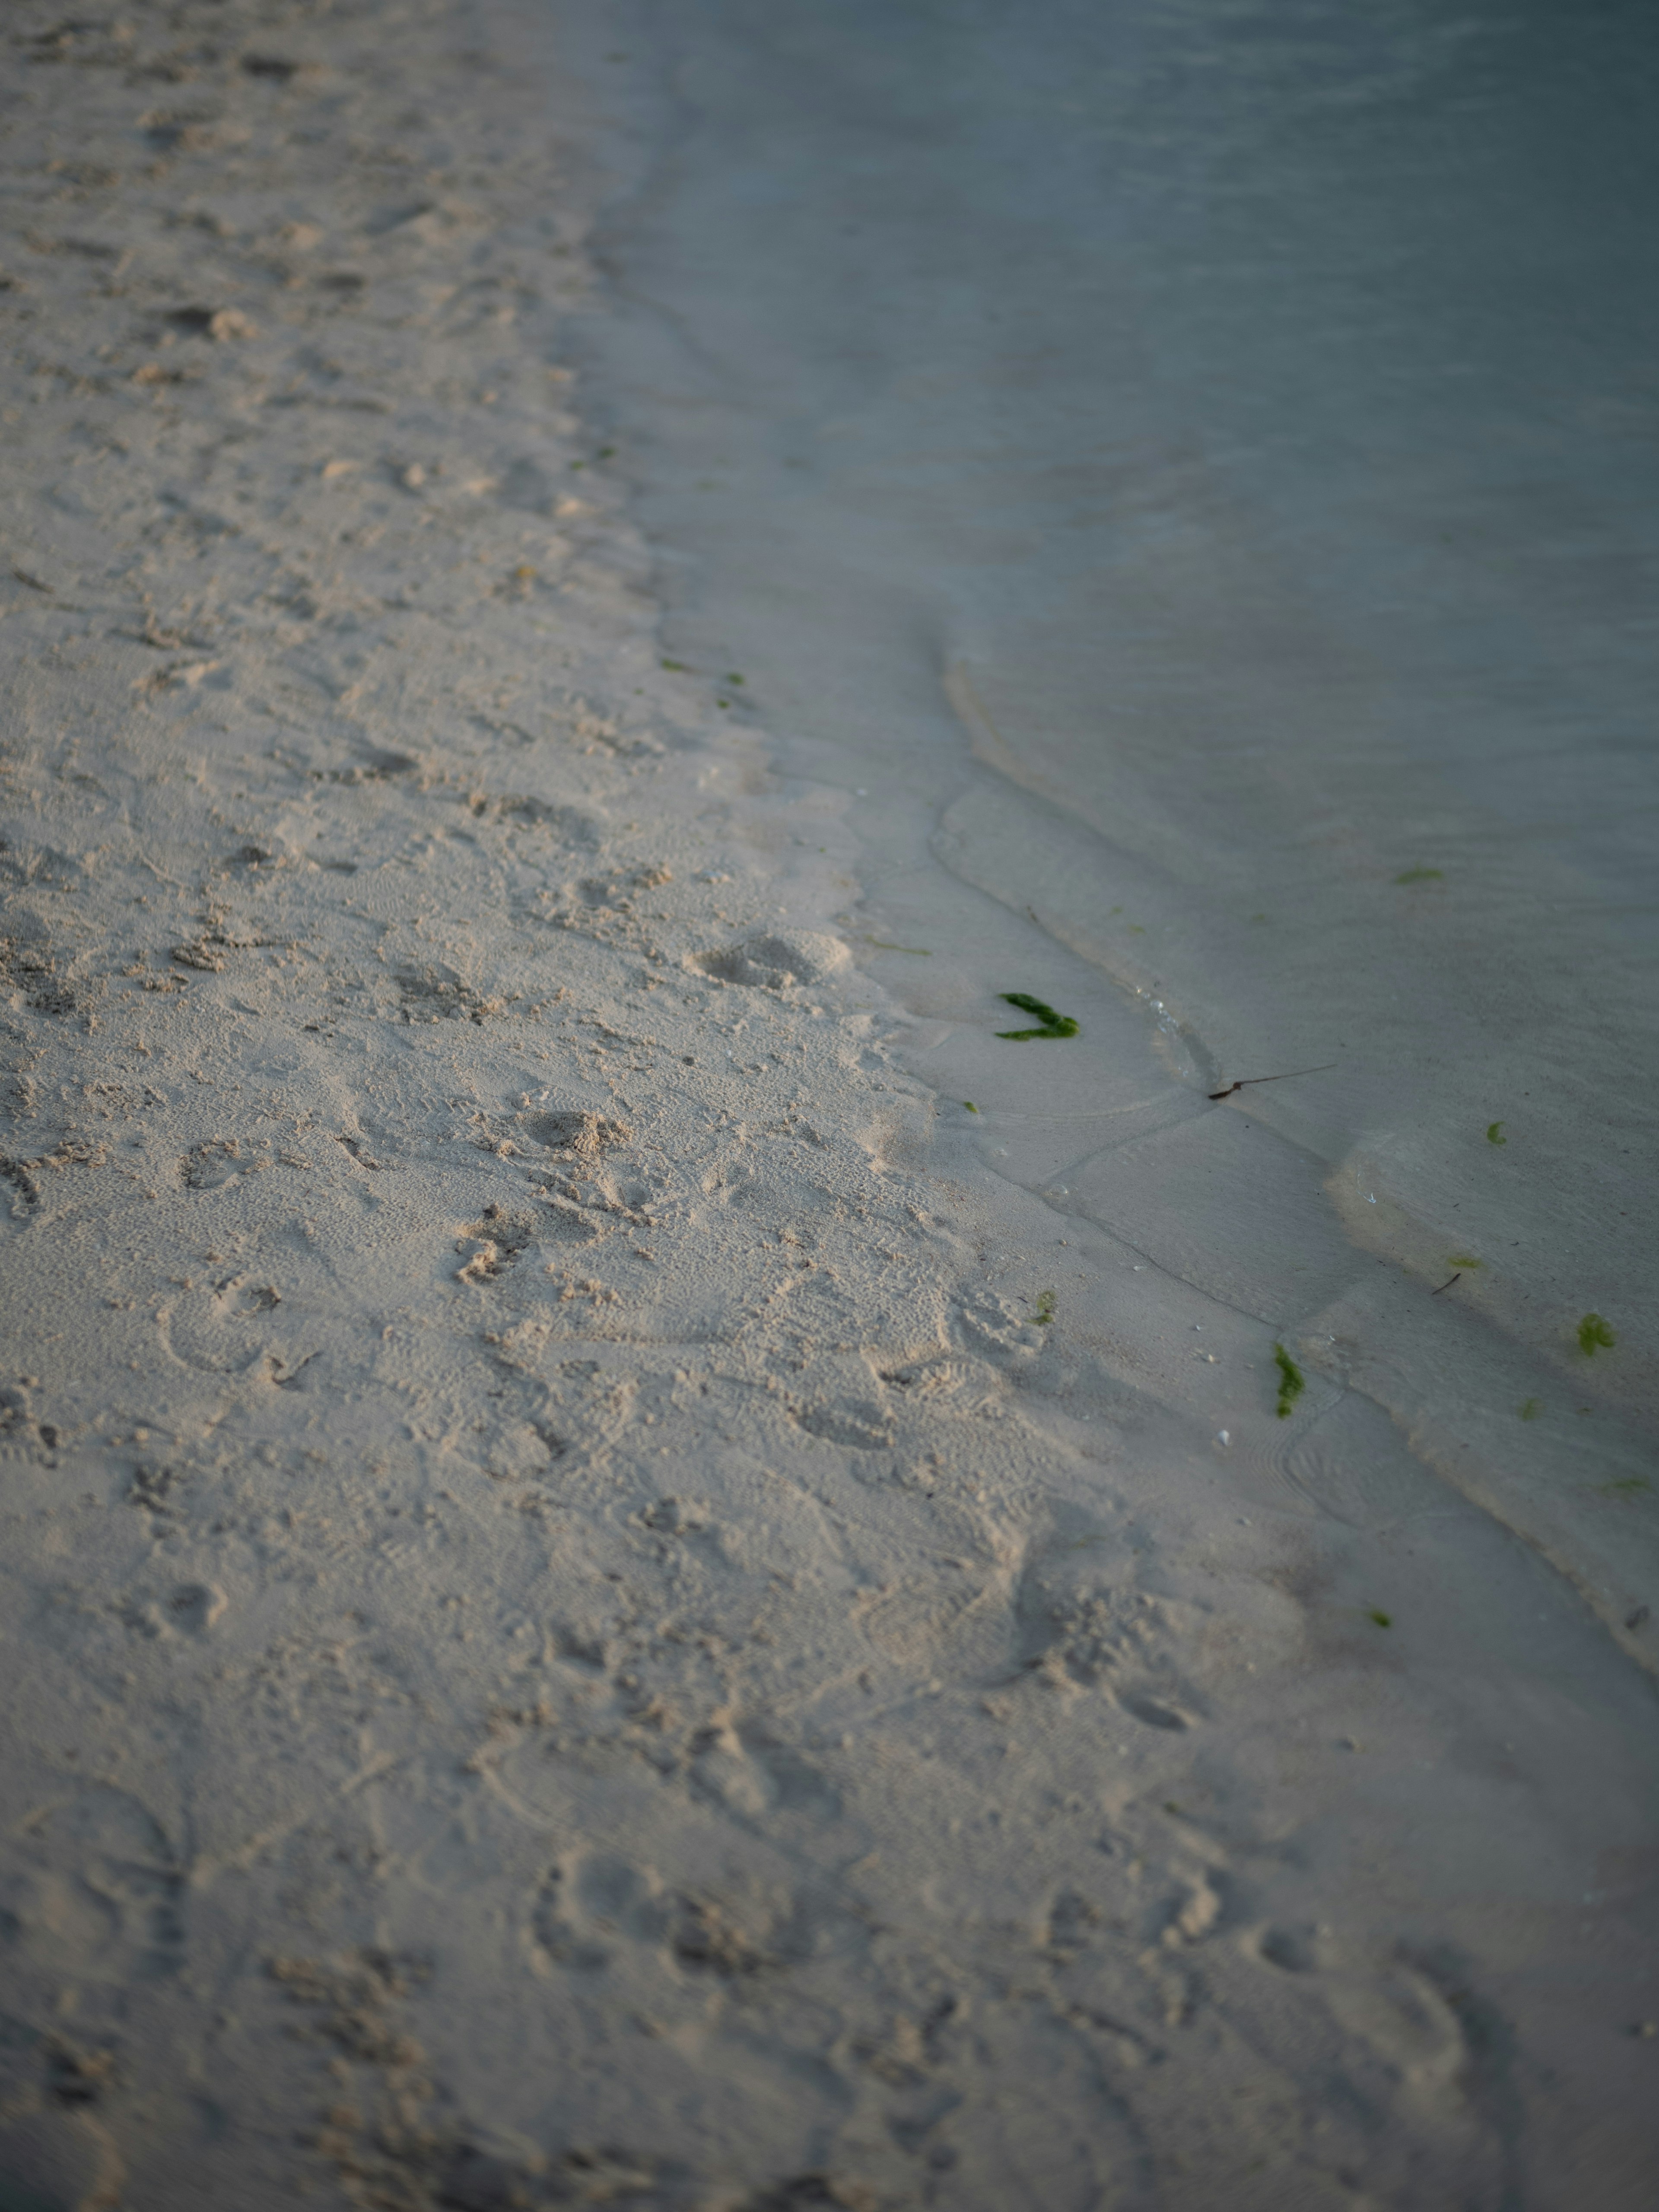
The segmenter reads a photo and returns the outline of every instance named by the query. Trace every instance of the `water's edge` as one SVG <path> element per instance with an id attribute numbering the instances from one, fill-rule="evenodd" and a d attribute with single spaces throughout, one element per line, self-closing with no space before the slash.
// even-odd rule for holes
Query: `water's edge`
<path id="1" fill-rule="evenodd" d="M 1535 1200 L 1482 1194 L 1465 1158 L 1428 1172 L 1407 1143 L 1415 1096 L 1408 1083 L 1382 1124 L 1322 1108 L 1316 1082 L 1253 1090 L 1212 1107 L 1205 1094 L 1238 1077 L 1364 1056 L 1365 1039 L 1334 1038 L 1296 961 L 1236 999 L 1237 928 L 1215 858 L 1126 777 L 1119 791 L 1121 841 L 1104 836 L 1098 803 L 1070 793 L 1041 726 L 1059 712 L 962 624 L 886 524 L 860 535 L 873 492 L 821 479 L 776 375 L 788 353 L 742 233 L 711 242 L 708 92 L 717 40 L 690 52 L 647 5 L 633 21 L 648 70 L 628 70 L 632 173 L 613 198 L 596 243 L 611 296 L 591 334 L 613 422 L 635 468 L 639 513 L 659 553 L 672 648 L 698 665 L 744 671 L 732 702 L 775 738 L 780 772 L 851 792 L 865 902 L 848 928 L 860 957 L 920 1019 L 911 1068 L 946 1099 L 971 1082 L 992 1166 L 1147 1255 L 1149 1262 L 1282 1332 L 1310 1370 L 1382 1407 L 1422 1462 L 1553 1564 L 1638 1665 L 1658 1667 L 1647 1608 L 1659 1598 L 1659 1551 L 1642 1507 L 1652 1460 L 1635 1362 L 1577 1362 L 1566 1323 L 1572 1301 L 1554 1279 L 1451 1262 L 1475 1241 L 1490 1251 L 1513 1225 L 1549 1242 Z M 1066 1066 L 1043 1068 L 1067 1093 L 1048 1117 L 1021 1110 L 1030 1062 L 982 1060 L 989 987 L 1030 978 L 1037 932 L 1121 994 L 1115 1018 L 1097 1016 Z M 1077 1143 L 1082 1094 L 1126 1073 L 1141 1098 L 1102 1146 Z M 1401 891 L 1372 854 L 1370 927 L 1437 888 Z M 858 939 L 922 941 L 954 929 L 949 963 L 875 950 Z M 1529 1088 L 1524 1038 L 1510 1066 L 1487 1069 L 1500 1103 Z M 967 923 L 931 867 L 982 896 Z M 954 1024 L 974 1024 L 970 1076 L 940 1073 L 961 1056 Z M 1437 1010 L 1413 1005 L 1403 1019 L 1424 1028 Z M 1475 1169 L 1513 1164 L 1496 1145 Z M 988 918 L 992 902 L 1014 923 L 1000 934 Z"/>

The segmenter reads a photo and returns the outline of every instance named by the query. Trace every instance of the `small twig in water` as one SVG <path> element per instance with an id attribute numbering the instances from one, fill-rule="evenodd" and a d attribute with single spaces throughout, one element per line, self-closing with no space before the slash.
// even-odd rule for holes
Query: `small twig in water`
<path id="1" fill-rule="evenodd" d="M 1223 1090 L 1207 1095 L 1212 1101 L 1224 1100 L 1243 1087 L 1281 1080 L 1319 1072 L 1327 1072 L 1336 1066 L 1338 1063 L 1326 1063 L 1320 1066 L 1295 1071 L 1289 1071 L 1263 1078 L 1243 1079 L 1237 1080 Z"/>
<path id="2" fill-rule="evenodd" d="M 1437 1296 L 1449 1288 L 1459 1279 L 1462 1272 L 1459 1270 L 1449 1279 L 1437 1288 L 1431 1295 Z"/>

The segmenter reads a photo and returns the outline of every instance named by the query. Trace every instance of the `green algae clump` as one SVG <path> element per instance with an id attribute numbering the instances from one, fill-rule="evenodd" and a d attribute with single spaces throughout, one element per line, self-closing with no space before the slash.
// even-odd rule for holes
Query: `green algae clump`
<path id="1" fill-rule="evenodd" d="M 1612 1349 L 1617 1342 L 1616 1334 L 1608 1322 L 1598 1314 L 1592 1312 L 1584 1315 L 1577 1326 L 1577 1339 L 1580 1351 L 1587 1357 L 1593 1357 L 1599 1348 Z"/>
<path id="2" fill-rule="evenodd" d="M 1034 1016 L 1040 1026 L 996 1033 L 1000 1038 L 1014 1041 L 1061 1039 L 1078 1035 L 1079 1026 L 1075 1019 L 1060 1014 L 1049 1006 L 1030 994 L 1020 993 L 1000 994 L 1005 1002 Z"/>
<path id="3" fill-rule="evenodd" d="M 1280 1377 L 1276 1410 L 1279 1419 L 1290 1418 L 1295 1401 L 1305 1389 L 1305 1378 L 1281 1343 L 1275 1343 L 1273 1349 L 1274 1360 Z"/>

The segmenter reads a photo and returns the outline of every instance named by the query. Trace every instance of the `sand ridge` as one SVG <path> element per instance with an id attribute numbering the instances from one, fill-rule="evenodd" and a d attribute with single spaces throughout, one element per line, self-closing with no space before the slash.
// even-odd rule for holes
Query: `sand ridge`
<path id="1" fill-rule="evenodd" d="M 1505 2204 L 1589 2141 L 1607 2205 L 1639 2201 L 1649 1997 L 1638 1985 L 1647 1692 L 1547 1571 L 1415 1466 L 1374 1408 L 1316 1377 L 1295 1423 L 1275 1417 L 1270 1334 L 988 1170 L 971 1125 L 893 1049 L 915 1026 L 854 963 L 858 856 L 836 787 L 781 777 L 732 670 L 668 666 L 624 477 L 587 426 L 567 341 L 605 301 L 584 250 L 599 184 L 581 92 L 538 9 L 184 3 L 85 24 L 20 7 L 9 49 L 6 726 L 0 798 L 6 1082 L 0 1133 L 0 1466 L 6 1505 L 0 2204 L 786 2207 Z M 1243 1408 L 1224 1454 L 1194 1371 L 1204 1360 Z M 1600 1949 L 1577 1944 L 1592 1887 Z"/>

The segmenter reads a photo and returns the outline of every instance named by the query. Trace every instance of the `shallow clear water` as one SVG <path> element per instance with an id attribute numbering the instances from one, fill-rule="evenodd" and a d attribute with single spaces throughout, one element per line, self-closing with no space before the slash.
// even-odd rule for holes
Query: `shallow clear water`
<path id="1" fill-rule="evenodd" d="M 1655 1128 L 1656 554 L 1659 552 L 1659 287 L 1653 283 L 1659 30 L 1648 9 L 1324 0 L 711 1 L 690 12 L 642 0 L 609 17 L 653 99 L 649 173 L 604 242 L 629 321 L 612 363 L 683 638 L 741 669 L 767 726 L 839 748 L 879 845 L 883 786 L 936 788 L 939 858 L 1126 984 L 1164 1000 L 1192 1048 L 1194 1082 L 1335 1061 L 1321 1078 L 1253 1094 L 1261 1115 L 1315 1161 L 1352 1235 L 1426 1274 L 1453 1250 L 1477 1255 L 1488 1317 L 1558 1364 L 1584 1309 L 1618 1310 L 1623 1352 L 1574 1380 L 1635 1404 L 1655 1307 L 1650 1159 Z"/>

